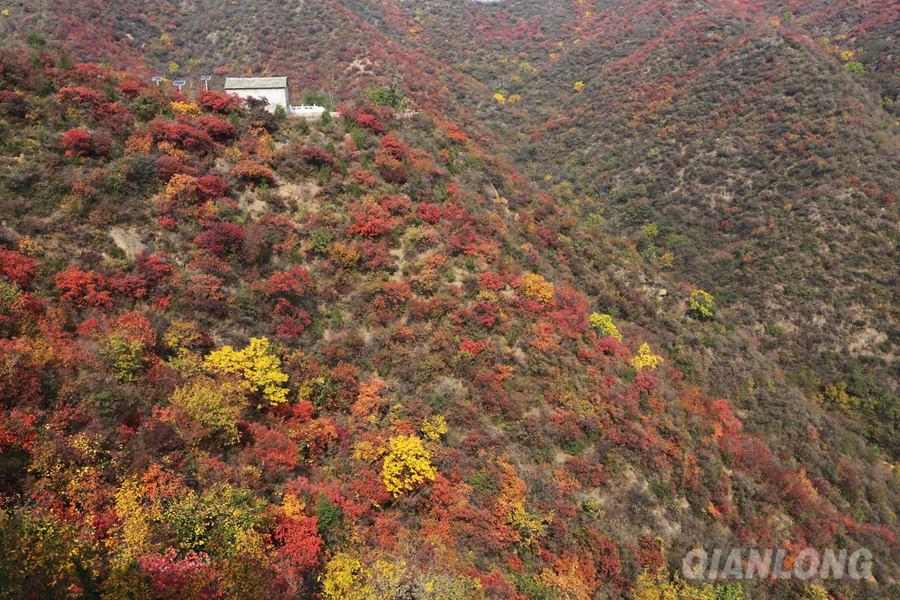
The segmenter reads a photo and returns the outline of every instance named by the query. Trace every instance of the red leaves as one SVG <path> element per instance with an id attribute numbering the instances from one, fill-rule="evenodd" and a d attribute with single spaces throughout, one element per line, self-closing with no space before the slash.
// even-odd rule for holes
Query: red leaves
<path id="1" fill-rule="evenodd" d="M 280 431 L 266 427 L 257 423 L 249 423 L 248 428 L 252 434 L 255 442 L 252 452 L 255 458 L 259 460 L 263 469 L 267 471 L 282 472 L 286 470 L 292 470 L 297 464 L 297 459 L 299 455 L 299 446 Z"/>
<path id="2" fill-rule="evenodd" d="M 410 198 L 404 195 L 386 195 L 380 202 L 381 207 L 388 211 L 392 215 L 404 215 L 410 212 L 412 205 Z"/>
<path id="3" fill-rule="evenodd" d="M 476 356 L 485 349 L 488 345 L 484 342 L 480 341 L 477 342 L 473 340 L 468 338 L 464 338 L 461 344 L 460 349 L 461 352 L 466 352 L 470 353 L 473 357 Z"/>
<path id="4" fill-rule="evenodd" d="M 237 127 L 220 119 L 212 117 L 199 117 L 197 120 L 201 125 L 210 138 L 219 143 L 225 143 L 238 138 Z"/>
<path id="5" fill-rule="evenodd" d="M 73 128 L 67 131 L 62 140 L 62 145 L 66 150 L 65 154 L 68 156 L 79 157 L 84 157 L 90 154 L 92 146 L 92 139 L 91 134 L 87 131 Z"/>
<path id="6" fill-rule="evenodd" d="M 390 282 L 380 284 L 373 292 L 371 302 L 372 306 L 376 313 L 376 319 L 378 323 L 385 324 L 399 316 L 406 303 L 412 297 L 412 291 L 409 285 L 403 282 Z"/>
<path id="7" fill-rule="evenodd" d="M 389 232 L 394 228 L 395 223 L 390 214 L 381 205 L 374 205 L 363 211 L 358 211 L 351 215 L 354 223 L 350 229 L 350 233 L 357 233 L 365 237 L 374 238 Z"/>
<path id="8" fill-rule="evenodd" d="M 172 122 L 155 119 L 149 125 L 155 143 L 168 142 L 179 148 L 204 155 L 213 149 L 215 143 L 208 133 L 181 120 Z"/>
<path id="9" fill-rule="evenodd" d="M 17 251 L 12 250 L 0 249 L 0 274 L 23 288 L 28 286 L 34 279 L 38 263 L 35 259 L 29 257 Z"/>
<path id="10" fill-rule="evenodd" d="M 222 256 L 239 250 L 245 236 L 244 228 L 237 224 L 226 222 L 215 222 L 210 225 L 206 231 L 194 238 L 194 244 L 217 255 Z"/>
<path id="11" fill-rule="evenodd" d="M 275 176 L 274 171 L 267 166 L 248 160 L 243 160 L 232 169 L 231 174 L 235 177 L 251 184 L 270 183 L 274 182 Z"/>
<path id="12" fill-rule="evenodd" d="M 290 568 L 299 571 L 306 571 L 319 566 L 319 556 L 322 549 L 322 541 L 318 533 L 318 518 L 301 516 L 293 517 L 282 516 L 279 520 L 274 536 L 279 545 L 277 552 L 279 557 L 287 562 Z"/>
<path id="13" fill-rule="evenodd" d="M 665 563 L 662 553 L 662 539 L 657 537 L 652 539 L 650 536 L 641 538 L 640 543 L 640 549 L 638 553 L 642 568 L 651 573 L 656 573 Z"/>
<path id="14" fill-rule="evenodd" d="M 394 132 L 384 137 L 381 141 L 382 146 L 394 159 L 401 160 L 407 156 L 409 152 L 409 146 L 405 143 L 396 139 Z"/>
<path id="15" fill-rule="evenodd" d="M 62 103 L 83 105 L 95 110 L 100 108 L 107 103 L 106 100 L 102 94 L 89 88 L 81 86 L 63 87 L 57 94 L 57 100 Z"/>
<path id="16" fill-rule="evenodd" d="M 30 452 L 37 437 L 38 428 L 34 426 L 38 418 L 31 414 L 24 412 L 17 407 L 0 417 L 0 454 L 8 447 L 18 447 L 25 451 Z"/>
<path id="17" fill-rule="evenodd" d="M 323 149 L 319 147 L 305 147 L 300 150 L 300 153 L 304 161 L 313 166 L 320 167 L 327 165 L 332 165 L 335 159 L 333 155 L 327 152 Z"/>
<path id="18" fill-rule="evenodd" d="M 428 223 L 434 225 L 439 221 L 442 215 L 442 210 L 439 205 L 423 203 L 419 205 L 418 212 L 418 217 Z"/>
<path id="19" fill-rule="evenodd" d="M 154 599 L 163 600 L 178 600 L 184 598 L 194 598 L 210 600 L 223 597 L 225 590 L 219 577 L 206 554 L 189 551 L 180 560 L 175 549 L 169 547 L 163 555 L 157 554 L 142 556 L 139 560 L 140 568 L 151 576 L 150 583 Z"/>
<path id="20" fill-rule="evenodd" d="M 124 80 L 117 86 L 117 90 L 128 99 L 132 100 L 146 92 L 147 88 L 140 82 L 132 80 Z"/>
<path id="21" fill-rule="evenodd" d="M 283 299 L 292 303 L 296 303 L 309 292 L 313 291 L 314 285 L 308 271 L 299 265 L 295 265 L 289 271 L 283 272 L 276 272 L 270 277 L 265 286 L 264 293 L 267 298 L 272 299 Z"/>
<path id="22" fill-rule="evenodd" d="M 223 92 L 216 92 L 202 91 L 199 95 L 198 102 L 202 107 L 211 112 L 222 116 L 226 116 L 235 111 L 241 112 L 241 104 L 238 95 L 230 95 Z"/>
<path id="23" fill-rule="evenodd" d="M 364 110 L 360 109 L 355 116 L 350 117 L 360 126 L 380 135 L 385 133 L 386 129 L 382 122 L 377 119 L 374 115 L 368 113 Z"/>
<path id="24" fill-rule="evenodd" d="M 56 275 L 55 280 L 57 289 L 61 291 L 60 300 L 74 305 L 78 307 L 85 307 L 101 309 L 108 309 L 114 304 L 110 291 L 113 282 L 108 278 L 93 271 L 87 272 L 75 266 L 71 266 L 63 272 Z"/>
<path id="25" fill-rule="evenodd" d="M 375 165 L 385 182 L 390 183 L 402 184 L 406 182 L 408 177 L 408 173 L 405 165 L 384 150 L 380 150 L 376 152 Z"/>

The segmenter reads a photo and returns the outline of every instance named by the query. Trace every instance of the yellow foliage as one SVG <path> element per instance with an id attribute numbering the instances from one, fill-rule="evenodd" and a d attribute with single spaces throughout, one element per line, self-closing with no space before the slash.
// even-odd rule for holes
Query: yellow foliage
<path id="1" fill-rule="evenodd" d="M 630 600 L 714 600 L 717 596 L 715 588 L 711 585 L 707 584 L 700 586 L 692 587 L 676 576 L 673 581 L 669 581 L 664 569 L 654 575 L 646 571 L 639 576 L 631 591 Z"/>
<path id="2" fill-rule="evenodd" d="M 559 600 L 590 600 L 594 596 L 578 573 L 577 565 L 573 564 L 569 568 L 557 573 L 554 569 L 544 568 L 540 574 L 535 576 L 535 579 L 554 591 L 553 597 Z"/>
<path id="3" fill-rule="evenodd" d="M 537 543 L 544 532 L 547 524 L 551 522 L 555 516 L 552 510 L 549 515 L 543 516 L 539 513 L 526 512 L 521 501 L 512 504 L 507 514 L 507 523 L 514 529 L 518 531 L 522 538 L 522 542 L 527 545 Z"/>
<path id="4" fill-rule="evenodd" d="M 177 389 L 172 398 L 172 403 L 182 409 L 185 414 L 210 430 L 220 433 L 225 443 L 236 443 L 239 437 L 236 422 L 245 404 L 244 396 L 249 390 L 249 385 L 245 382 L 218 382 L 205 376 Z"/>
<path id="5" fill-rule="evenodd" d="M 305 502 L 301 501 L 295 494 L 286 494 L 283 499 L 282 506 L 282 511 L 285 516 L 289 518 L 295 518 L 303 515 L 303 512 L 305 508 Z"/>
<path id="6" fill-rule="evenodd" d="M 507 99 L 507 103 L 514 104 L 520 100 L 521 100 L 521 96 L 517 94 L 513 94 Z"/>
<path id="7" fill-rule="evenodd" d="M 581 81 L 579 81 L 574 84 L 574 91 L 577 93 L 582 91 L 585 86 L 585 84 Z"/>
<path id="8" fill-rule="evenodd" d="M 359 460 L 363 462 L 372 463 L 376 461 L 382 457 L 385 451 L 383 447 L 377 446 L 371 442 L 366 440 L 362 440 L 353 444 L 353 452 L 352 456 L 355 460 Z"/>
<path id="9" fill-rule="evenodd" d="M 362 564 L 359 560 L 345 553 L 339 553 L 328 562 L 325 569 L 324 578 L 320 576 L 322 583 L 323 597 L 327 600 L 366 600 L 371 597 L 371 588 L 362 584 L 365 574 Z"/>
<path id="10" fill-rule="evenodd" d="M 191 115 L 198 116 L 202 114 L 202 110 L 198 104 L 191 102 L 174 101 L 169 104 L 175 113 L 186 115 Z"/>
<path id="11" fill-rule="evenodd" d="M 440 437 L 448 431 L 448 427 L 445 418 L 439 415 L 434 417 L 425 419 L 422 424 L 421 431 L 424 436 L 427 440 L 435 441 L 440 439 Z"/>
<path id="12" fill-rule="evenodd" d="M 855 53 L 854 51 L 848 50 L 847 51 L 843 51 L 840 55 L 841 60 L 845 62 L 849 61 L 854 57 Z"/>
<path id="13" fill-rule="evenodd" d="M 495 93 L 492 98 L 500 104 L 505 104 L 505 98 L 502 94 L 498 93 Z"/>
<path id="14" fill-rule="evenodd" d="M 713 306 L 713 296 L 703 290 L 697 289 L 688 297 L 689 312 L 691 316 L 697 319 L 710 319 L 715 317 L 715 310 Z"/>
<path id="15" fill-rule="evenodd" d="M 589 320 L 591 327 L 599 329 L 602 335 L 606 337 L 613 337 L 620 341 L 623 339 L 617 328 L 614 324 L 610 315 L 606 314 L 600 314 L 595 312 L 590 315 Z"/>
<path id="16" fill-rule="evenodd" d="M 800 600 L 829 600 L 830 596 L 825 589 L 818 585 L 812 584 L 805 588 L 802 593 Z"/>
<path id="17" fill-rule="evenodd" d="M 546 281 L 543 276 L 529 272 L 524 275 L 519 286 L 519 291 L 525 296 L 542 304 L 547 305 L 553 300 L 554 290 L 555 289 L 553 283 Z"/>
<path id="18" fill-rule="evenodd" d="M 120 488 L 115 492 L 116 512 L 121 521 L 119 528 L 118 550 L 115 554 L 114 564 L 119 568 L 126 568 L 134 559 L 150 550 L 149 541 L 151 530 L 152 513 L 144 501 L 141 482 L 138 478 L 133 478 L 124 482 Z"/>
<path id="19" fill-rule="evenodd" d="M 416 598 L 423 600 L 470 600 L 483 597 L 478 582 L 459 575 L 446 565 L 454 562 L 451 556 L 441 553 L 425 566 L 414 560 L 415 552 L 412 548 L 402 546 L 396 555 L 379 554 L 371 565 L 365 565 L 357 558 L 345 553 L 339 553 L 326 564 L 325 573 L 320 576 L 324 600 L 388 600 L 408 596 L 410 588 L 416 589 Z"/>
<path id="20" fill-rule="evenodd" d="M 390 439 L 389 445 L 390 453 L 385 459 L 382 471 L 383 480 L 388 490 L 394 497 L 398 497 L 405 491 L 412 491 L 423 483 L 435 479 L 436 473 L 430 461 L 430 453 L 424 448 L 420 439 L 413 436 L 398 436 Z"/>
<path id="21" fill-rule="evenodd" d="M 288 390 L 283 386 L 288 380 L 288 376 L 280 370 L 281 363 L 278 357 L 273 354 L 267 338 L 252 338 L 248 347 L 241 351 L 236 351 L 230 346 L 225 346 L 220 350 L 214 351 L 205 359 L 205 366 L 212 371 L 229 374 L 236 374 L 242 377 L 247 381 L 254 392 L 260 392 L 267 402 L 273 405 L 287 401 Z"/>
<path id="22" fill-rule="evenodd" d="M 648 344 L 644 343 L 640 348 L 637 356 L 632 359 L 632 365 L 638 372 L 646 368 L 652 369 L 656 368 L 659 363 L 663 361 L 662 356 L 652 355 Z"/>
<path id="23" fill-rule="evenodd" d="M 345 268 L 350 268 L 359 260 L 359 253 L 351 247 L 349 247 L 342 243 L 336 243 L 328 249 L 329 259 L 334 263 Z"/>
<path id="24" fill-rule="evenodd" d="M 19 239 L 18 246 L 19 251 L 24 254 L 30 257 L 34 257 L 39 251 L 39 247 L 30 237 L 26 235 Z"/>
<path id="25" fill-rule="evenodd" d="M 846 382 L 838 382 L 835 384 L 830 384 L 826 386 L 824 394 L 820 394 L 817 398 L 820 402 L 828 401 L 830 403 L 835 404 L 844 410 L 872 410 L 875 404 L 869 399 L 864 399 L 854 396 L 849 395 L 846 391 L 848 386 Z"/>
<path id="26" fill-rule="evenodd" d="M 175 351 L 180 356 L 185 354 L 190 350 L 197 349 L 201 344 L 203 340 L 201 332 L 194 323 L 177 321 L 173 321 L 169 326 L 163 336 L 163 344 L 169 349 Z"/>

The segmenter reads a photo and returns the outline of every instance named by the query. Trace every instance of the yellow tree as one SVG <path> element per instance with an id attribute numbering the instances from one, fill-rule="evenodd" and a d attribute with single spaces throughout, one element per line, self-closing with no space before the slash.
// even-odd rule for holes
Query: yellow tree
<path id="1" fill-rule="evenodd" d="M 430 453 L 424 448 L 420 439 L 414 436 L 398 436 L 390 439 L 389 446 L 390 453 L 385 459 L 382 471 L 383 480 L 388 490 L 395 497 L 399 497 L 404 491 L 413 491 L 420 485 L 435 478 L 436 473 L 430 461 Z"/>
<path id="2" fill-rule="evenodd" d="M 212 371 L 227 374 L 237 374 L 246 380 L 254 392 L 259 392 L 267 402 L 273 405 L 286 402 L 288 390 L 283 386 L 288 380 L 288 375 L 282 372 L 280 359 L 275 355 L 267 338 L 252 338 L 248 347 L 240 351 L 236 351 L 230 346 L 226 346 L 219 350 L 213 352 L 206 358 L 205 366 Z"/>

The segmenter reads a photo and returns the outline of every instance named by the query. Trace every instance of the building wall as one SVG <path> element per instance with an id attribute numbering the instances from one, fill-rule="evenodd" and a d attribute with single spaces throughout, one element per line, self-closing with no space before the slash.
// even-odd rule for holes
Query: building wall
<path id="1" fill-rule="evenodd" d="M 239 89 L 227 89 L 227 93 L 235 93 L 242 97 L 248 97 L 267 100 L 269 103 L 266 109 L 273 113 L 276 106 L 280 105 L 290 112 L 289 106 L 289 98 L 287 88 L 279 89 Z"/>

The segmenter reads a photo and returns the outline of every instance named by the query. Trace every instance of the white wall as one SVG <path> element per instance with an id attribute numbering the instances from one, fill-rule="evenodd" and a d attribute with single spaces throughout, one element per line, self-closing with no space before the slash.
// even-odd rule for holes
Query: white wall
<path id="1" fill-rule="evenodd" d="M 273 113 L 276 106 L 281 105 L 290 113 L 288 92 L 286 88 L 282 89 L 239 89 L 238 88 L 225 90 L 229 93 L 235 93 L 242 97 L 248 97 L 267 100 L 269 103 L 266 109 Z"/>

